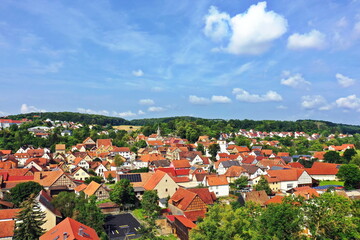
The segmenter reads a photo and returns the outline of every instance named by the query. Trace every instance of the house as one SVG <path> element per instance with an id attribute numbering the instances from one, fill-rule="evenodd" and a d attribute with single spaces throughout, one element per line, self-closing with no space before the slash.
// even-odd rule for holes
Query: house
<path id="1" fill-rule="evenodd" d="M 122 156 L 126 159 L 130 159 L 131 155 L 131 153 L 130 148 L 126 147 L 114 147 L 111 151 L 111 153 L 116 154 L 118 154 Z"/>
<path id="2" fill-rule="evenodd" d="M 60 211 L 55 208 L 51 203 L 52 199 L 45 190 L 41 190 L 39 194 L 36 196 L 35 201 L 38 202 L 41 211 L 45 213 L 45 220 L 44 218 L 45 223 L 41 226 L 45 231 L 47 231 L 54 227 L 58 223 L 59 223 L 61 218 L 62 218 Z"/>
<path id="3" fill-rule="evenodd" d="M 188 240 L 189 238 L 189 233 L 191 229 L 196 227 L 196 224 L 195 224 L 190 220 L 184 216 L 180 215 L 172 215 L 167 217 L 170 220 L 172 227 L 174 230 L 174 232 L 180 240 Z"/>
<path id="4" fill-rule="evenodd" d="M 245 202 L 250 202 L 250 201 L 260 205 L 261 206 L 265 206 L 265 201 L 266 203 L 269 199 L 268 195 L 266 194 L 265 190 L 260 190 L 262 191 L 257 191 L 247 192 L 243 194 L 243 195 Z"/>
<path id="5" fill-rule="evenodd" d="M 180 169 L 190 169 L 191 166 L 188 160 L 186 159 L 182 159 L 184 160 L 175 160 L 171 162 L 170 167 L 172 167 L 177 170 Z"/>
<path id="6" fill-rule="evenodd" d="M 173 215 L 184 215 L 193 222 L 197 221 L 198 217 L 204 218 L 207 211 L 208 205 L 213 205 L 216 200 L 216 197 L 214 193 L 209 191 L 207 188 L 199 188 L 189 189 L 179 188 L 171 197 L 168 202 L 168 206 Z"/>
<path id="7" fill-rule="evenodd" d="M 241 166 L 236 166 L 234 165 L 227 169 L 227 170 L 224 175 L 226 176 L 229 183 L 235 182 L 234 181 L 242 176 L 247 176 L 245 177 L 249 178 L 249 175 L 245 169 Z"/>
<path id="8" fill-rule="evenodd" d="M 263 168 L 257 167 L 256 165 L 252 164 L 242 164 L 241 167 L 245 169 L 247 174 L 249 175 L 249 179 L 253 179 L 256 178 L 261 175 L 265 175 L 266 174 L 266 170 Z"/>
<path id="9" fill-rule="evenodd" d="M 57 153 L 61 154 L 65 154 L 66 152 L 66 145 L 64 144 L 56 144 L 55 147 L 55 151 L 56 155 Z"/>
<path id="10" fill-rule="evenodd" d="M 67 218 L 48 231 L 39 238 L 41 240 L 52 240 L 56 239 L 61 240 L 65 239 L 68 240 L 100 240 L 95 230 L 94 229 L 79 222 L 71 218 L 67 217 Z"/>
<path id="11" fill-rule="evenodd" d="M 30 168 L 28 169 L 34 168 L 39 171 L 43 171 L 43 170 L 47 169 L 48 161 L 48 159 L 44 158 L 30 158 L 25 162 L 24 167 L 25 168 Z"/>
<path id="12" fill-rule="evenodd" d="M 278 170 L 269 170 L 268 169 L 266 178 L 268 182 L 270 187 L 274 192 L 279 191 L 285 192 L 289 190 L 290 189 L 295 188 L 299 186 L 312 186 L 313 180 L 311 176 L 303 169 L 293 168 L 295 169 L 290 169 L 284 168 L 286 169 Z M 258 181 L 258 179 L 253 182 L 255 185 Z"/>
<path id="13" fill-rule="evenodd" d="M 74 168 L 79 167 L 86 169 L 87 171 L 90 167 L 89 163 L 84 159 L 81 157 L 76 157 L 74 160 L 74 162 L 71 166 L 70 164 L 70 168 Z"/>
<path id="14" fill-rule="evenodd" d="M 76 180 L 84 181 L 89 178 L 90 178 L 90 176 L 84 169 L 80 167 L 76 167 L 71 174 L 72 174 L 73 178 Z"/>
<path id="15" fill-rule="evenodd" d="M 206 175 L 203 181 L 203 185 L 207 187 L 208 187 L 209 191 L 215 193 L 216 197 L 221 197 L 230 195 L 229 194 L 229 184 L 225 175 L 217 176 L 219 175 Z"/>
<path id="16" fill-rule="evenodd" d="M 97 201 L 106 200 L 104 199 L 109 199 L 110 196 L 108 190 L 105 189 L 102 184 L 100 184 L 94 181 L 92 181 L 83 191 L 87 197 L 93 196 L 93 195 L 97 197 Z"/>
<path id="17" fill-rule="evenodd" d="M 217 169 L 217 173 L 220 175 L 224 174 L 231 166 L 240 166 L 240 162 L 238 161 L 234 161 L 230 160 L 228 161 L 224 161 L 220 162 Z"/>
<path id="18" fill-rule="evenodd" d="M 145 190 L 156 190 L 158 194 L 159 200 L 160 198 L 160 203 L 165 205 L 167 201 L 167 197 L 171 197 L 176 191 L 179 187 L 177 183 L 171 178 L 171 176 L 166 173 L 162 171 L 156 171 L 148 180 L 143 186 Z"/>
<path id="19" fill-rule="evenodd" d="M 96 146 L 96 142 L 94 141 L 89 137 L 87 138 L 83 141 L 83 143 L 87 149 L 91 149 Z"/>
<path id="20" fill-rule="evenodd" d="M 14 232 L 16 217 L 17 216 L 21 209 L 0 209 L 0 230 L 1 228 L 0 235 L 0 239 L 9 240 L 11 240 L 14 234 Z"/>
<path id="21" fill-rule="evenodd" d="M 339 164 L 328 163 L 320 162 L 314 162 L 314 163 L 311 168 L 307 168 L 306 170 L 312 178 L 323 181 L 326 180 L 337 180 L 336 174 L 337 174 L 341 165 Z"/>
<path id="22" fill-rule="evenodd" d="M 45 190 L 50 190 L 51 195 L 53 195 L 63 191 L 73 190 L 76 186 L 72 179 L 65 173 L 61 170 L 57 170 L 59 171 L 49 171 L 35 172 L 34 175 L 34 181 L 37 182 L 44 187 Z"/>

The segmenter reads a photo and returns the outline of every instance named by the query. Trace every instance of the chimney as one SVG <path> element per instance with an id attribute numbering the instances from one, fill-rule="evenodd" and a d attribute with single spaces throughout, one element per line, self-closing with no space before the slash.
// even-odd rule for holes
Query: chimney
<path id="1" fill-rule="evenodd" d="M 44 178 L 43 177 L 42 173 L 41 171 L 39 175 L 40 179 Z"/>

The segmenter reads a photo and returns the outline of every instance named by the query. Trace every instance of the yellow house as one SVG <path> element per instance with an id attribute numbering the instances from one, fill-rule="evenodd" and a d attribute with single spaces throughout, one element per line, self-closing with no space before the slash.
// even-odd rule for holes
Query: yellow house
<path id="1" fill-rule="evenodd" d="M 41 211 L 45 213 L 45 220 L 44 218 L 45 223 L 41 227 L 46 231 L 48 231 L 55 226 L 61 221 L 61 214 L 51 203 L 52 198 L 47 194 L 45 190 L 41 190 L 35 200 L 37 201 L 40 207 Z"/>
<path id="2" fill-rule="evenodd" d="M 79 167 L 77 167 L 77 169 L 76 167 L 72 173 L 73 178 L 76 180 L 84 181 L 89 178 L 90 178 L 90 176 L 83 168 Z"/>

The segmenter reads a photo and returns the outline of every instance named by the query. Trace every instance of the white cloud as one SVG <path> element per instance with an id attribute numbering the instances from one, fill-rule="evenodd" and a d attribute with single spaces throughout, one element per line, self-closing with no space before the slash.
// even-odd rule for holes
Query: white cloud
<path id="1" fill-rule="evenodd" d="M 226 13 L 222 12 L 221 14 L 215 6 L 211 6 L 209 10 L 209 14 L 205 16 L 205 23 L 204 34 L 208 37 L 212 39 L 213 41 L 218 42 L 220 41 L 229 34 L 229 24 L 230 16 Z"/>
<path id="2" fill-rule="evenodd" d="M 285 71 L 282 73 L 288 77 L 281 79 L 281 84 L 284 85 L 294 88 L 304 89 L 308 89 L 308 88 L 311 84 L 310 82 L 305 80 L 302 76 L 302 75 L 298 73 L 293 75 L 289 75 L 291 74 L 287 71 Z"/>
<path id="3" fill-rule="evenodd" d="M 346 18 L 347 17 L 343 17 L 336 22 L 336 26 L 342 28 L 347 26 L 348 24 L 348 22 Z"/>
<path id="4" fill-rule="evenodd" d="M 202 97 L 199 97 L 194 95 L 190 95 L 189 98 L 189 102 L 193 104 L 209 104 L 211 102 L 210 99 Z"/>
<path id="5" fill-rule="evenodd" d="M 251 94 L 248 92 L 240 88 L 234 88 L 233 90 L 233 94 L 235 94 L 237 100 L 245 102 L 250 102 L 254 103 L 261 102 L 278 101 L 282 101 L 282 96 L 276 92 L 271 90 L 266 93 L 267 94 L 261 95 L 255 94 Z"/>
<path id="6" fill-rule="evenodd" d="M 160 87 L 152 87 L 151 90 L 155 92 L 159 92 L 164 91 L 164 88 Z"/>
<path id="7" fill-rule="evenodd" d="M 217 96 L 213 95 L 211 98 L 211 101 L 215 103 L 230 103 L 232 102 L 230 98 L 226 96 Z"/>
<path id="8" fill-rule="evenodd" d="M 354 110 L 360 111 L 360 98 L 357 98 L 355 94 L 349 96 L 337 99 L 335 103 L 336 103 L 337 107 L 342 108 Z"/>
<path id="9" fill-rule="evenodd" d="M 0 117 L 8 115 L 9 114 L 7 114 L 4 112 L 0 111 Z"/>
<path id="10" fill-rule="evenodd" d="M 142 115 L 146 114 L 144 111 L 140 110 L 138 111 L 138 115 Z"/>
<path id="11" fill-rule="evenodd" d="M 311 109 L 323 110 L 321 111 L 329 110 L 333 107 L 332 106 L 328 104 L 326 100 L 323 96 L 319 95 L 314 95 L 316 96 L 303 96 L 301 106 L 306 109 L 313 110 Z"/>
<path id="12" fill-rule="evenodd" d="M 288 109 L 288 107 L 283 105 L 280 105 L 275 108 L 283 110 Z"/>
<path id="13" fill-rule="evenodd" d="M 140 69 L 137 70 L 135 71 L 136 70 L 132 71 L 132 74 L 137 77 L 140 77 L 144 75 L 144 72 Z"/>
<path id="14" fill-rule="evenodd" d="M 289 36 L 287 46 L 290 49 L 296 50 L 307 49 L 323 49 L 326 45 L 325 35 L 317 30 L 312 30 L 311 32 L 303 34 L 296 33 Z"/>
<path id="15" fill-rule="evenodd" d="M 166 110 L 166 109 L 162 107 L 158 107 L 152 106 L 153 107 L 149 107 L 148 110 L 150 112 L 161 112 Z"/>
<path id="16" fill-rule="evenodd" d="M 266 11 L 267 2 L 259 2 L 258 4 L 250 6 L 248 10 L 244 13 L 238 14 L 232 18 L 226 13 L 221 13 L 214 7 L 210 7 L 209 12 L 205 19 L 206 23 L 204 31 L 206 36 L 210 37 L 215 41 L 219 41 L 224 38 L 230 36 L 228 46 L 214 49 L 214 51 L 224 51 L 233 54 L 251 54 L 256 55 L 265 52 L 271 45 L 272 41 L 282 36 L 287 30 L 287 20 L 282 16 L 272 11 Z M 229 25 L 231 31 L 229 34 L 229 29 Z"/>
<path id="17" fill-rule="evenodd" d="M 116 113 L 118 114 L 116 115 L 122 118 L 132 117 L 137 115 L 138 114 L 131 112 L 133 111 L 128 111 L 124 112 Z"/>
<path id="18" fill-rule="evenodd" d="M 341 86 L 345 88 L 346 87 L 347 87 L 351 86 L 355 84 L 356 80 L 353 79 L 343 75 L 339 73 L 338 73 L 335 75 L 338 82 Z"/>
<path id="19" fill-rule="evenodd" d="M 22 104 L 20 110 L 20 112 L 24 114 L 24 113 L 39 112 L 46 112 L 46 110 L 37 108 L 34 106 L 29 106 L 26 104 Z"/>
<path id="20" fill-rule="evenodd" d="M 54 62 L 47 64 L 43 64 L 37 61 L 29 60 L 30 65 L 32 66 L 32 70 L 36 73 L 43 74 L 52 73 L 56 73 L 60 71 L 60 70 L 63 66 L 64 65 L 63 62 Z"/>
<path id="21" fill-rule="evenodd" d="M 81 113 L 93 114 L 102 115 L 109 115 L 109 112 L 106 110 L 98 110 L 98 111 L 90 109 L 81 108 L 77 108 L 77 112 L 78 111 Z M 115 113 L 114 115 L 116 115 Z"/>
<path id="22" fill-rule="evenodd" d="M 354 25 L 354 32 L 356 36 L 359 36 L 360 34 L 360 21 L 358 22 Z"/>
<path id="23" fill-rule="evenodd" d="M 154 100 L 150 99 L 141 99 L 140 101 L 139 99 L 139 104 L 144 105 L 151 105 L 155 104 Z"/>

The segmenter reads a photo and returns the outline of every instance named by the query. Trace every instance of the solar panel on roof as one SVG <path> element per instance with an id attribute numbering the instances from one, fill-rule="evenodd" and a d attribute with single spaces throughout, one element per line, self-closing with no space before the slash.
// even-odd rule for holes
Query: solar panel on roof
<path id="1" fill-rule="evenodd" d="M 131 182 L 142 182 L 141 175 L 142 174 L 122 174 L 124 175 L 119 175 L 120 179 L 127 179 Z"/>

